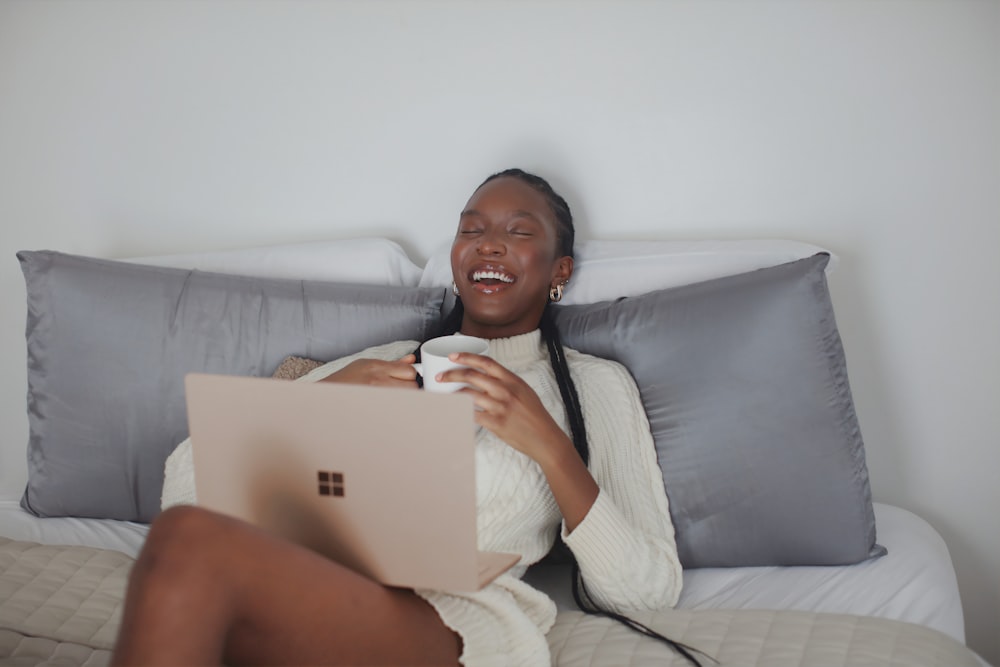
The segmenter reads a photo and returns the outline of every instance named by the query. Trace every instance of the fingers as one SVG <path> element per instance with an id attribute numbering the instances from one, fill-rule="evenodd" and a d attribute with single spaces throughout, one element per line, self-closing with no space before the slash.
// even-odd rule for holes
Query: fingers
<path id="1" fill-rule="evenodd" d="M 437 378 L 439 382 L 463 382 L 482 391 L 487 391 L 496 395 L 499 390 L 510 389 L 524 384 L 520 377 L 514 374 L 501 364 L 487 356 L 470 353 L 453 353 L 448 357 L 453 362 L 462 364 L 462 368 L 450 369 L 439 374 Z"/>
<path id="2" fill-rule="evenodd" d="M 497 396 L 508 393 L 507 384 L 503 379 L 491 376 L 479 369 L 462 367 L 450 369 L 442 372 L 436 376 L 436 381 L 444 383 L 463 383 L 477 392 L 491 394 Z"/>
<path id="3" fill-rule="evenodd" d="M 415 355 L 409 354 L 395 362 L 386 362 L 387 375 L 393 379 L 411 381 L 415 381 L 417 374 L 416 370 L 412 365 L 416 360 Z"/>
<path id="4" fill-rule="evenodd" d="M 502 366 L 493 362 L 497 368 L 489 367 L 497 376 L 489 375 L 485 371 L 474 368 L 456 368 L 440 373 L 437 378 L 439 382 L 450 382 L 463 383 L 467 386 L 460 391 L 472 395 L 478 413 L 488 412 L 492 414 L 503 414 L 515 409 L 514 405 L 537 402 L 537 397 L 532 389 L 518 377 Z"/>
<path id="5" fill-rule="evenodd" d="M 542 451 L 538 446 L 548 441 L 546 435 L 554 423 L 534 390 L 521 379 L 497 364 L 499 368 L 487 363 L 480 363 L 487 371 L 476 368 L 453 369 L 439 374 L 439 380 L 445 382 L 462 382 L 467 385 L 461 392 L 471 396 L 475 407 L 474 420 L 476 424 L 489 430 L 510 446 L 532 458 L 538 457 Z M 502 377 L 492 377 L 486 372 L 495 372 Z"/>
<path id="6" fill-rule="evenodd" d="M 451 353 L 448 358 L 452 361 L 468 367 L 476 369 L 489 375 L 499 376 L 503 374 L 513 375 L 506 368 L 491 358 L 486 356 L 472 353 Z"/>
<path id="7" fill-rule="evenodd" d="M 380 386 L 403 386 L 416 387 L 416 371 L 412 365 L 415 360 L 414 355 L 408 355 L 396 361 L 385 361 L 373 359 L 361 359 L 353 361 L 342 369 L 324 379 L 324 381 L 352 384 L 360 384 Z"/>
<path id="8" fill-rule="evenodd" d="M 486 391 L 493 387 L 516 387 L 524 384 L 520 377 L 513 373 L 501 364 L 489 357 L 471 353 L 454 353 L 448 356 L 451 361 L 461 364 L 466 368 L 452 369 L 441 374 L 439 381 L 450 382 L 465 382 Z M 461 376 L 449 374 L 472 370 Z M 490 378 L 495 381 L 490 384 L 485 378 Z"/>
<path id="9" fill-rule="evenodd" d="M 378 386 L 394 387 L 414 389 L 418 388 L 414 378 L 408 379 L 399 379 L 388 377 L 379 382 L 374 382 L 371 384 Z"/>

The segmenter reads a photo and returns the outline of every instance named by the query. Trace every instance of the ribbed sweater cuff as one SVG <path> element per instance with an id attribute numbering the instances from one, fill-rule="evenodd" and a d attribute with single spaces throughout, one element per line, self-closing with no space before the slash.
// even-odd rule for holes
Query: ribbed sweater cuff
<path id="1" fill-rule="evenodd" d="M 571 533 L 567 534 L 565 521 L 562 525 L 562 537 L 577 558 L 582 568 L 605 572 L 615 571 L 623 565 L 628 548 L 634 537 L 627 527 L 625 518 L 603 488 L 587 514 Z"/>

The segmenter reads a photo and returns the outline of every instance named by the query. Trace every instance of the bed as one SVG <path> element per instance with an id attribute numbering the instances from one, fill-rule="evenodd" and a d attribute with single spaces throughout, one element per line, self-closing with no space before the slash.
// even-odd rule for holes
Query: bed
<path id="1" fill-rule="evenodd" d="M 822 248 L 794 241 L 583 242 L 578 245 L 577 270 L 556 320 L 571 346 L 621 361 L 635 375 L 650 419 L 686 574 L 678 608 L 636 617 L 728 665 L 986 664 L 965 646 L 962 608 L 947 545 L 925 520 L 899 507 L 872 502 L 861 435 L 851 400 L 845 360 L 825 282 L 837 258 Z M 45 251 L 20 253 L 28 294 L 29 437 L 27 485 L 0 491 L 0 664 L 102 665 L 109 659 L 128 570 L 159 507 L 163 459 L 186 434 L 180 381 L 188 370 L 269 375 L 288 358 L 327 359 L 387 340 L 427 337 L 450 305 L 447 248 L 436 251 L 422 268 L 386 238 L 357 240 L 111 261 Z M 526 578 L 556 600 L 560 616 L 549 636 L 554 665 L 682 664 L 677 656 L 609 621 L 574 610 L 566 565 L 555 556 L 531 568 Z"/>

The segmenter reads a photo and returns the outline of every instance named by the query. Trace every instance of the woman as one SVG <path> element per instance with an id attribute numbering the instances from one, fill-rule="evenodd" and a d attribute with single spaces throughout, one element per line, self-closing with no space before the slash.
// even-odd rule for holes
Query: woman
<path id="1" fill-rule="evenodd" d="M 441 373 L 441 381 L 467 383 L 477 409 L 477 513 L 480 549 L 520 553 L 521 562 L 478 593 L 458 594 L 384 587 L 314 553 L 268 535 L 244 523 L 191 506 L 168 508 L 156 519 L 131 576 L 121 632 L 112 660 L 116 664 L 203 664 L 212 663 L 549 665 L 545 633 L 555 620 L 555 606 L 548 597 L 519 580 L 528 565 L 541 559 L 553 544 L 557 527 L 576 560 L 590 598 L 601 608 L 616 612 L 672 606 L 679 595 L 682 579 L 666 499 L 648 427 L 635 384 L 622 366 L 562 348 L 546 305 L 560 298 L 573 270 L 573 227 L 568 205 L 540 178 L 515 169 L 492 175 L 473 194 L 462 213 L 451 253 L 455 292 L 461 297 L 445 328 L 491 340 L 490 357 L 464 354 L 455 359 L 469 367 Z M 306 379 L 416 388 L 414 340 L 370 349 L 314 370 Z M 188 441 L 170 457 L 164 489 L 164 506 L 191 497 Z"/>

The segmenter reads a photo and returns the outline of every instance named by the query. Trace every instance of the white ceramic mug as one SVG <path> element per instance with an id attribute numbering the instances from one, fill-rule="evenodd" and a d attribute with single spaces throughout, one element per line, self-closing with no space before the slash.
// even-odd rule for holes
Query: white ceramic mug
<path id="1" fill-rule="evenodd" d="M 454 352 L 464 352 L 485 355 L 489 350 L 489 344 L 486 339 L 457 334 L 435 338 L 424 342 L 421 346 L 421 362 L 412 365 L 423 378 L 423 386 L 425 390 L 437 393 L 452 393 L 467 385 L 460 382 L 439 382 L 435 379 L 438 374 L 447 370 L 465 367 L 448 359 L 448 355 Z"/>

